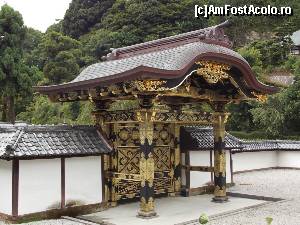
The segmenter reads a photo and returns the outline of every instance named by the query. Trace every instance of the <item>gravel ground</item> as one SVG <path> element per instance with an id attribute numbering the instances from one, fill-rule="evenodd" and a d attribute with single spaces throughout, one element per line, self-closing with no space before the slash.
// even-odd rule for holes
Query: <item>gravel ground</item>
<path id="1" fill-rule="evenodd" d="M 274 218 L 272 225 L 300 225 L 300 193 L 298 189 L 300 186 L 300 170 L 265 170 L 267 171 L 252 172 L 235 175 L 235 180 L 236 186 L 231 188 L 230 191 L 240 193 L 263 196 L 282 198 L 287 200 L 272 203 L 259 207 L 249 209 L 233 214 L 227 215 L 211 221 L 208 225 L 266 225 L 265 218 L 270 217 Z"/>
<path id="2" fill-rule="evenodd" d="M 274 170 L 269 170 L 253 172 L 245 173 L 238 174 L 234 175 L 234 182 L 237 184 L 228 191 L 233 192 L 269 197 L 275 197 L 279 198 L 288 199 L 300 198 L 300 192 L 295 189 L 300 186 L 300 170 L 276 169 Z"/>
<path id="3" fill-rule="evenodd" d="M 42 221 L 27 223 L 21 224 L 24 225 L 84 225 L 81 223 L 77 223 L 75 222 L 62 219 L 58 219 L 60 220 L 52 220 Z M 6 225 L 6 223 L 2 222 L 0 222 L 0 225 Z"/>

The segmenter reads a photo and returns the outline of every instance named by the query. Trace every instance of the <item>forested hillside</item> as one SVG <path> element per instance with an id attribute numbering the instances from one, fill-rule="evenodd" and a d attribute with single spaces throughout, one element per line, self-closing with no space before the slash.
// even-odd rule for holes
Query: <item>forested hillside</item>
<path id="1" fill-rule="evenodd" d="M 0 35 L 0 50 L 0 120 L 5 121 L 11 121 L 20 120 L 36 124 L 55 124 L 59 123 L 82 124 L 92 123 L 91 111 L 94 109 L 90 103 L 79 103 L 57 104 L 51 103 L 46 97 L 33 93 L 32 86 L 56 84 L 70 81 L 75 78 L 82 69 L 91 64 L 97 62 L 113 48 L 130 45 L 198 29 L 217 24 L 227 19 L 231 21 L 232 25 L 226 32 L 234 42 L 234 48 L 242 54 L 251 65 L 261 81 L 267 82 L 268 74 L 276 68 L 283 68 L 296 76 L 294 84 L 288 87 L 283 87 L 281 92 L 269 98 L 266 103 L 244 102 L 239 105 L 229 105 L 228 109 L 232 114 L 228 124 L 228 129 L 246 137 L 245 131 L 251 133 L 250 137 L 271 138 L 299 138 L 300 130 L 300 58 L 295 58 L 289 54 L 291 45 L 290 35 L 295 31 L 300 29 L 300 5 L 298 0 L 288 0 L 283 3 L 278 0 L 273 1 L 253 0 L 244 1 L 230 0 L 221 0 L 213 1 L 213 5 L 243 5 L 248 4 L 259 5 L 292 6 L 294 11 L 294 16 L 288 17 L 211 17 L 207 19 L 194 17 L 194 5 L 209 4 L 207 0 L 162 0 L 73 0 L 62 21 L 49 27 L 46 33 L 42 33 L 33 29 L 24 26 L 22 16 L 7 5 L 2 6 L 0 13 Z M 120 102 L 119 107 L 132 107 L 136 103 L 128 102 Z"/>

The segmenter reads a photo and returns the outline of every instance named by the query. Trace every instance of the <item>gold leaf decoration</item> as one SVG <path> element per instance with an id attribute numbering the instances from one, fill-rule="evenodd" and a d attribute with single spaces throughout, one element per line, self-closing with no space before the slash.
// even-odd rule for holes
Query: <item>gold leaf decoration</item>
<path id="1" fill-rule="evenodd" d="M 146 200 L 143 196 L 141 199 L 140 205 L 141 211 L 146 212 L 150 212 L 154 211 L 154 200 L 151 196 L 148 201 L 147 203 Z"/>
<path id="2" fill-rule="evenodd" d="M 251 93 L 256 97 L 257 101 L 264 103 L 266 102 L 268 98 L 267 95 L 257 94 L 259 93 L 253 92 Z"/>
<path id="3" fill-rule="evenodd" d="M 212 61 L 200 61 L 195 64 L 202 66 L 200 67 L 202 68 L 197 69 L 197 73 L 198 75 L 203 77 L 208 83 L 213 84 L 214 84 L 220 81 L 221 80 L 229 78 L 228 71 L 229 71 L 231 67 L 229 65 Z"/>
<path id="4" fill-rule="evenodd" d="M 162 86 L 166 84 L 166 81 L 158 80 L 137 80 L 139 81 L 134 81 L 134 84 L 136 88 L 140 91 L 150 91 L 148 92 L 155 91 L 160 91 L 169 90 L 167 89 L 169 88 Z"/>
<path id="5" fill-rule="evenodd" d="M 222 197 L 226 196 L 226 188 L 224 185 L 223 187 L 215 186 L 214 195 L 217 197 Z"/>
<path id="6" fill-rule="evenodd" d="M 141 186 L 143 187 L 145 186 L 145 182 L 147 181 L 149 182 L 149 186 L 151 187 L 153 186 L 154 176 L 154 161 L 153 157 L 151 153 L 150 152 L 149 157 L 150 158 L 146 159 L 144 153 L 141 153 L 140 166 L 140 170 Z"/>

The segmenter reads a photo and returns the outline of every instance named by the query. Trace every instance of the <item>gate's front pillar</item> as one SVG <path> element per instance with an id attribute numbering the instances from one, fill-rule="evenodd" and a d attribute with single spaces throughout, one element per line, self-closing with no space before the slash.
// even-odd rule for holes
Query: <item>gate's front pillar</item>
<path id="1" fill-rule="evenodd" d="M 140 177 L 141 181 L 140 198 L 140 209 L 138 213 L 138 217 L 145 218 L 153 217 L 157 215 L 154 209 L 154 172 L 155 168 L 153 154 L 153 145 L 154 147 L 153 138 L 153 133 L 154 131 L 152 119 L 153 113 L 149 109 L 149 107 L 145 107 L 145 105 L 140 105 L 144 107 L 141 111 L 137 112 L 137 116 L 139 121 L 140 135 L 140 149 L 141 153 L 140 162 Z M 149 103 L 149 98 L 146 103 Z"/>
<path id="2" fill-rule="evenodd" d="M 228 116 L 229 115 L 223 112 L 215 112 L 214 115 L 213 127 L 214 139 L 214 183 L 215 187 L 213 201 L 216 202 L 224 202 L 228 201 L 228 197 L 226 195 L 226 163 L 225 140 L 225 124 Z"/>

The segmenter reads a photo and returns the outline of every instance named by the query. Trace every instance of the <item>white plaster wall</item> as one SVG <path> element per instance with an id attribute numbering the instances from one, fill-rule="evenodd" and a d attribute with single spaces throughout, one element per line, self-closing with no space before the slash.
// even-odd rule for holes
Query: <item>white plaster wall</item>
<path id="1" fill-rule="evenodd" d="M 195 188 L 204 186 L 208 186 L 206 185 L 211 182 L 211 173 L 209 172 L 192 171 L 191 171 L 190 174 L 190 186 L 191 188 Z"/>
<path id="2" fill-rule="evenodd" d="M 277 152 L 275 151 L 266 151 L 262 152 L 249 152 L 237 153 L 232 155 L 233 159 L 233 171 L 235 172 L 249 170 L 267 168 L 273 167 L 277 167 L 278 163 Z"/>
<path id="3" fill-rule="evenodd" d="M 0 212 L 6 214 L 11 215 L 12 211 L 12 163 L 11 161 L 7 162 L 7 161 L 0 160 Z"/>
<path id="4" fill-rule="evenodd" d="M 20 160 L 19 177 L 19 214 L 21 215 L 30 213 L 39 212 L 59 207 L 61 199 L 61 180 L 60 176 L 61 172 L 61 163 L 60 159 L 43 159 L 39 160 Z"/>
<path id="5" fill-rule="evenodd" d="M 67 205 L 70 201 L 75 201 L 79 204 L 89 204 L 100 203 L 102 200 L 102 189 L 101 166 L 101 156 L 96 156 L 94 157 L 84 157 L 72 158 L 66 159 L 66 201 Z"/>
<path id="6" fill-rule="evenodd" d="M 230 151 L 226 151 L 226 183 L 231 183 L 231 177 L 230 162 Z"/>
<path id="7" fill-rule="evenodd" d="M 190 165 L 193 166 L 210 166 L 210 151 L 190 151 Z"/>
<path id="8" fill-rule="evenodd" d="M 208 182 L 211 182 L 211 174 L 210 172 L 192 171 L 190 173 L 190 186 L 191 188 L 195 188 L 199 187 L 206 186 Z M 210 151 L 191 151 L 190 154 L 190 165 L 193 166 L 210 166 Z"/>
<path id="9" fill-rule="evenodd" d="M 211 182 L 211 173 L 207 172 L 193 171 L 191 171 L 190 176 L 190 182 L 191 188 L 201 187 L 202 186 L 206 186 L 208 182 Z M 210 166 L 210 151 L 191 151 L 190 154 L 190 161 L 192 166 Z M 230 152 L 226 150 L 226 183 L 230 183 L 231 181 L 230 159 Z M 212 160 L 214 164 L 214 154 L 212 154 Z"/>
<path id="10" fill-rule="evenodd" d="M 292 151 L 281 151 L 279 152 L 278 153 L 278 167 L 291 167 L 300 168 L 300 152 Z"/>

